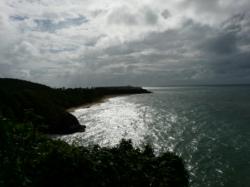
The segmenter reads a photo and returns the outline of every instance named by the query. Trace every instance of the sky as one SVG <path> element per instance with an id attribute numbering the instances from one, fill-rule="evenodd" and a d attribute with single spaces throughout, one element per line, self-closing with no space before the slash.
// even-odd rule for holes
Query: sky
<path id="1" fill-rule="evenodd" d="M 80 87 L 125 85 L 158 86 L 196 84 L 245 84 L 250 83 L 250 0 L 244 0 L 130 0 L 21 0 L 0 0 L 0 78 L 17 78 L 41 83 L 55 87 Z"/>

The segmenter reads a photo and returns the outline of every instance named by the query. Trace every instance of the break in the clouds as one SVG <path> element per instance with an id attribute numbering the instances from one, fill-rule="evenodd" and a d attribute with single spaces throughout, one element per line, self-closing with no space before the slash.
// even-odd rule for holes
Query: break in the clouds
<path id="1" fill-rule="evenodd" d="M 130 84 L 135 85 L 156 86 L 174 84 L 187 84 L 250 83 L 250 2 L 246 0 L 233 1 L 229 0 L 148 0 L 141 1 L 137 0 L 100 0 L 1 0 L 0 5 L 0 77 L 8 77 L 19 78 L 43 83 L 53 86 L 73 86 L 124 85 Z"/>

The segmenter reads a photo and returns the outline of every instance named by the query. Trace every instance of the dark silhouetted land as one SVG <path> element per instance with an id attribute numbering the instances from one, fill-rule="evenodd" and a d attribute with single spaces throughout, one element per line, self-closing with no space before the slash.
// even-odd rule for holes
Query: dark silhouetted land
<path id="1" fill-rule="evenodd" d="M 95 101 L 109 95 L 148 93 L 149 92 L 141 88 L 129 87 L 94 88 L 88 89 L 53 89 L 46 86 L 25 81 L 10 79 L 0 79 L 0 178 L 0 186 L 9 187 L 17 186 L 20 187 L 45 187 L 56 186 L 65 187 L 102 186 L 106 187 L 115 186 L 123 187 L 134 186 L 145 186 L 188 187 L 188 174 L 181 158 L 173 153 L 167 152 L 158 156 L 155 155 L 153 150 L 150 145 L 145 145 L 144 149 L 140 150 L 133 147 L 131 140 L 121 140 L 120 144 L 112 148 L 102 148 L 98 146 L 88 147 L 79 147 L 65 143 L 65 142 L 48 138 L 44 133 L 68 133 L 83 130 L 76 118 L 67 112 L 66 109 L 72 107 Z"/>
<path id="2" fill-rule="evenodd" d="M 117 95 L 150 93 L 148 91 L 139 87 L 133 87 L 129 86 L 123 87 L 110 87 L 88 88 L 75 88 L 63 89 L 65 88 L 56 89 L 43 85 L 26 81 L 14 79 L 0 79 L 0 96 L 1 100 L 0 105 L 0 116 L 20 122 L 24 122 L 31 121 L 35 128 L 42 132 L 57 134 L 65 134 L 80 131 L 84 131 L 84 126 L 81 126 L 78 121 L 74 116 L 67 112 L 68 108 L 80 106 L 81 105 L 95 102 L 107 96 Z"/>

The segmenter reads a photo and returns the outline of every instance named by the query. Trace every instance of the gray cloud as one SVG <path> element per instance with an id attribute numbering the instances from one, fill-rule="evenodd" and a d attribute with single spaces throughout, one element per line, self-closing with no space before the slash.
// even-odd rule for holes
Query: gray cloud
<path id="1" fill-rule="evenodd" d="M 0 76 L 20 78 L 40 82 L 54 86 L 90 86 L 132 84 L 136 85 L 155 86 L 171 84 L 189 84 L 240 83 L 250 83 L 250 13 L 246 11 L 246 7 L 250 7 L 250 3 L 240 0 L 237 4 L 233 4 L 228 1 L 220 1 L 216 0 L 210 1 L 195 0 L 178 2 L 170 0 L 168 4 L 160 2 L 150 1 L 146 4 L 135 1 L 90 1 L 78 1 L 54 0 L 49 3 L 45 1 L 21 2 L 15 3 L 5 0 L 0 3 Z"/>
<path id="2" fill-rule="evenodd" d="M 166 9 L 164 10 L 163 10 L 161 14 L 164 18 L 164 19 L 168 19 L 171 15 L 171 13 Z"/>
<path id="3" fill-rule="evenodd" d="M 190 7 L 200 12 L 201 11 L 218 11 L 218 10 L 220 7 L 219 0 L 208 0 L 210 1 L 204 0 L 187 0 L 183 2 L 183 5 L 187 7 Z"/>
<path id="4" fill-rule="evenodd" d="M 147 6 L 145 6 L 136 11 L 131 8 L 125 6 L 114 9 L 109 15 L 108 18 L 108 23 L 112 24 L 116 24 L 135 25 L 141 25 L 145 24 L 154 25 L 158 22 L 158 16 L 157 12 L 155 12 L 150 8 Z"/>
<path id="5" fill-rule="evenodd" d="M 210 52 L 218 54 L 218 55 L 223 54 L 229 54 L 237 52 L 237 40 L 235 34 L 231 33 L 221 33 L 213 37 L 206 41 L 205 42 L 207 43 L 203 43 L 204 48 L 208 51 L 205 52 Z"/>
<path id="6" fill-rule="evenodd" d="M 137 19 L 136 14 L 134 14 L 131 12 L 128 11 L 130 10 L 125 7 L 121 7 L 121 8 L 116 9 L 110 14 L 108 18 L 108 22 L 111 24 L 121 24 L 130 25 L 134 25 L 138 24 L 138 20 Z"/>
<path id="7" fill-rule="evenodd" d="M 68 27 L 77 26 L 82 24 L 88 22 L 87 18 L 83 16 L 80 16 L 76 18 L 70 18 L 62 21 L 56 22 L 55 22 L 51 19 L 35 19 L 34 21 L 36 25 L 34 29 L 39 31 L 43 31 L 54 32 L 59 29 L 63 29 Z M 20 20 L 20 16 L 19 19 L 17 20 Z"/>
<path id="8" fill-rule="evenodd" d="M 157 23 L 158 21 L 158 15 L 152 10 L 148 8 L 145 10 L 145 17 L 146 23 L 153 25 Z"/>

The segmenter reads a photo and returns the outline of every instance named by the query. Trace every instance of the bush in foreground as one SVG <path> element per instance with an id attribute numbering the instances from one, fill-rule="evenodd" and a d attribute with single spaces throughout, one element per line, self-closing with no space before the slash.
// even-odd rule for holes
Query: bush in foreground
<path id="1" fill-rule="evenodd" d="M 181 158 L 171 153 L 166 153 L 158 157 L 155 156 L 151 147 L 147 145 L 143 151 L 133 148 L 132 144 L 130 140 L 122 140 L 119 145 L 113 148 L 101 148 L 97 146 L 90 148 L 71 146 L 64 142 L 60 141 L 52 140 L 43 135 L 39 134 L 30 124 L 15 124 L 6 120 L 0 120 L 0 186 L 16 186 L 20 187 L 25 186 L 71 186 L 73 187 L 88 186 L 164 186 L 183 187 L 188 186 L 188 175 Z"/>

